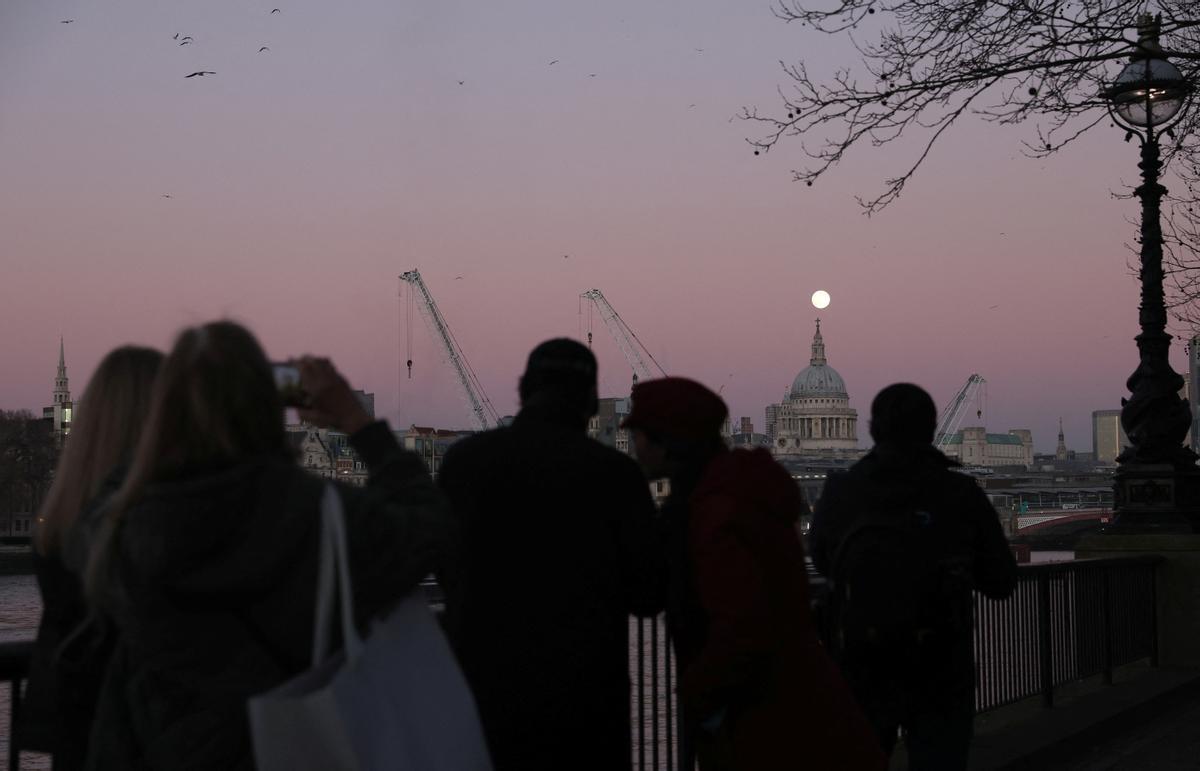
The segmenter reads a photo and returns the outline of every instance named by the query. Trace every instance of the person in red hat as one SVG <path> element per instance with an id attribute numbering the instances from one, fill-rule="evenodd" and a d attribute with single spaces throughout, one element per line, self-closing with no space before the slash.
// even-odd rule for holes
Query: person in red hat
<path id="1" fill-rule="evenodd" d="M 703 771 L 772 771 L 781 769 L 880 770 L 887 764 L 869 725 L 819 640 L 811 618 L 803 547 L 794 525 L 807 506 L 798 485 L 765 449 L 729 450 L 720 433 L 729 410 L 719 396 L 701 384 L 685 378 L 669 377 L 640 383 L 632 391 L 632 411 L 622 425 L 631 430 L 636 456 L 649 478 L 669 478 L 672 491 L 662 510 L 671 580 L 667 606 L 667 621 L 680 666 L 679 696 L 685 721 L 683 753 L 686 765 L 694 751 Z"/>

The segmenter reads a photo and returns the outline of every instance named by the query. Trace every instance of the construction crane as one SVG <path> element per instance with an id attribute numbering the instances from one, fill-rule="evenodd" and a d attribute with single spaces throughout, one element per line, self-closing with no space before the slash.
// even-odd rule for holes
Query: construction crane
<path id="1" fill-rule="evenodd" d="M 953 437 L 957 432 L 969 407 L 978 397 L 982 388 L 986 384 L 986 380 L 977 373 L 972 373 L 952 400 L 943 409 L 939 418 L 935 435 L 935 445 L 939 450 L 950 444 Z M 982 408 L 977 410 L 977 417 L 982 417 Z"/>
<path id="2" fill-rule="evenodd" d="M 639 379 L 649 379 L 666 376 L 665 372 L 648 350 L 610 304 L 599 289 L 591 289 L 579 295 L 582 299 L 591 301 L 600 314 L 601 319 L 622 352 L 633 371 L 633 381 L 635 385 Z M 590 312 L 587 341 L 590 348 L 592 339 Z M 653 364 L 653 370 L 647 360 Z"/>
<path id="3" fill-rule="evenodd" d="M 417 270 L 413 270 L 400 275 L 400 281 L 410 284 L 409 303 L 409 318 L 411 323 L 411 307 L 415 300 L 419 300 L 418 307 L 432 336 L 442 349 L 444 357 L 456 373 L 460 385 L 465 395 L 473 417 L 478 429 L 485 430 L 499 424 L 499 418 L 449 327 Z M 410 378 L 412 363 L 411 332 L 408 339 L 408 365 Z"/>

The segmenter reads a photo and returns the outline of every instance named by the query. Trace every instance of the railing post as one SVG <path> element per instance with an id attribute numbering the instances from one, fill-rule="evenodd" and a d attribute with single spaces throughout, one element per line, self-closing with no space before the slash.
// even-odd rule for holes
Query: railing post
<path id="1" fill-rule="evenodd" d="M 1112 604 L 1111 578 L 1113 569 L 1109 567 L 1101 568 L 1103 577 L 1102 590 L 1103 616 L 1103 631 L 1104 683 L 1108 685 L 1113 685 L 1113 637 L 1114 631 L 1112 621 L 1113 610 Z"/>
<path id="2" fill-rule="evenodd" d="M 1053 707 L 1053 686 L 1052 645 L 1050 603 L 1050 576 L 1048 572 L 1038 575 L 1038 630 L 1040 654 L 1040 669 L 1043 703 L 1044 707 L 1049 708 Z"/>
<path id="3" fill-rule="evenodd" d="M 660 771 L 659 757 L 660 753 L 659 740 L 660 685 L 658 675 L 659 655 L 659 625 L 657 619 L 651 619 L 651 688 L 652 698 L 651 723 L 652 748 L 651 752 L 652 768 L 656 771 Z"/>
<path id="4" fill-rule="evenodd" d="M 636 622 L 637 632 L 637 690 L 638 694 L 637 727 L 638 748 L 637 753 L 637 768 L 641 771 L 646 770 L 645 723 L 646 711 L 645 688 L 645 635 L 644 626 L 646 622 L 644 618 L 638 618 Z"/>

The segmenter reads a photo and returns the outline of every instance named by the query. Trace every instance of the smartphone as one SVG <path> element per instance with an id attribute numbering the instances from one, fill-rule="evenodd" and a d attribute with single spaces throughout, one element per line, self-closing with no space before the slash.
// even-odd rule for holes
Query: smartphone
<path id="1" fill-rule="evenodd" d="M 285 406 L 290 407 L 307 407 L 310 403 L 309 397 L 301 385 L 298 367 L 287 363 L 273 363 L 272 368 L 276 386 Z"/>

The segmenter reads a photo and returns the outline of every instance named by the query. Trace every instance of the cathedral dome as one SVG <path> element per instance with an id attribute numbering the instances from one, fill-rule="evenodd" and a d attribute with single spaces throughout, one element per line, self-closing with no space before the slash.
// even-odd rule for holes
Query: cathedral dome
<path id="1" fill-rule="evenodd" d="M 831 367 L 826 364 L 811 365 L 801 370 L 793 381 L 790 393 L 792 397 L 801 398 L 817 396 L 830 396 L 847 397 L 846 386 L 841 376 Z"/>
<path id="2" fill-rule="evenodd" d="M 812 345 L 812 354 L 809 366 L 800 371 L 792 383 L 790 396 L 794 398 L 808 398 L 818 396 L 825 396 L 847 398 L 848 396 L 844 381 L 838 372 L 828 365 L 822 336 L 820 330 L 820 322 L 818 319 Z"/>

